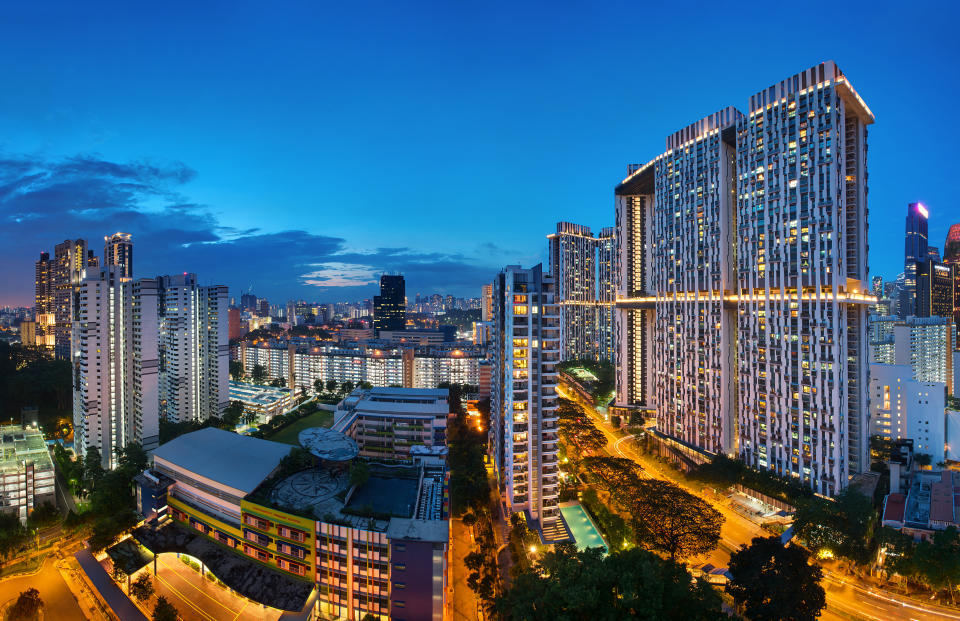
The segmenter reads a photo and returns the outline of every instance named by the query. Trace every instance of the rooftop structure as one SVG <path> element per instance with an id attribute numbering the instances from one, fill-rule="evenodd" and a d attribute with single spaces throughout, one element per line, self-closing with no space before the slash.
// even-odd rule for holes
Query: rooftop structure
<path id="1" fill-rule="evenodd" d="M 202 474 L 204 478 L 237 491 L 244 495 L 250 493 L 272 472 L 276 469 L 281 459 L 290 453 L 290 445 L 245 436 L 211 427 L 182 435 L 159 447 L 153 453 L 154 464 L 166 474 L 168 468 Z"/>
<path id="2" fill-rule="evenodd" d="M 37 505 L 55 502 L 55 480 L 54 467 L 42 433 L 37 429 L 29 427 L 25 428 L 18 426 L 2 426 L 0 430 L 0 511 L 17 514 L 22 522 Z"/>
<path id="3" fill-rule="evenodd" d="M 247 411 L 255 412 L 263 422 L 289 410 L 292 404 L 291 389 L 282 387 L 263 386 L 241 382 L 229 381 L 229 400 L 243 403 Z"/>
<path id="4" fill-rule="evenodd" d="M 358 447 L 356 442 L 346 434 L 328 428 L 316 427 L 302 430 L 297 438 L 300 444 L 312 454 L 322 460 L 330 462 L 343 462 L 351 460 L 358 455 Z"/>

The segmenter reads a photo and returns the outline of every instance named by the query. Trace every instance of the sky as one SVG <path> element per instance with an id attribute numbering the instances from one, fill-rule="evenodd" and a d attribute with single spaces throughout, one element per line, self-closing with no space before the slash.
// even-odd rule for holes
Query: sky
<path id="1" fill-rule="evenodd" d="M 787 3 L 487 2 L 234 2 L 3 3 L 0 15 L 0 305 L 32 305 L 34 260 L 63 239 L 85 237 L 100 254 L 102 236 L 119 230 L 133 234 L 135 277 L 194 271 L 204 284 L 228 284 L 233 296 L 249 290 L 273 300 L 354 301 L 374 294 L 380 273 L 404 273 L 409 296 L 439 292 L 472 297 L 505 265 L 546 262 L 546 237 L 561 219 L 600 228 L 614 224 L 613 189 L 632 163 L 643 163 L 662 152 L 666 135 L 730 104 L 744 111 L 751 94 L 824 60 L 836 61 L 877 117 L 869 135 L 870 272 L 892 279 L 901 270 L 906 203 L 918 200 L 930 207 L 930 243 L 941 247 L 949 225 L 960 220 L 956 187 L 960 43 L 955 31 L 960 9 L 956 3 L 837 3 L 828 7 Z"/>

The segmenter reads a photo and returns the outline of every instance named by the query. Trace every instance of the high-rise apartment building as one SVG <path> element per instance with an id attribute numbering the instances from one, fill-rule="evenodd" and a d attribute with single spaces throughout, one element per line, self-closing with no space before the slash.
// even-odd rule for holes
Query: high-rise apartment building
<path id="1" fill-rule="evenodd" d="M 382 330 L 404 330 L 406 323 L 406 307 L 405 284 L 403 275 L 389 275 L 383 274 L 380 280 L 380 295 L 374 297 L 374 328 L 377 335 Z"/>
<path id="2" fill-rule="evenodd" d="M 91 447 L 99 449 L 104 467 L 111 468 L 116 465 L 114 449 L 136 441 L 148 450 L 157 446 L 159 437 L 158 418 L 158 315 L 157 282 L 152 279 L 134 280 L 120 276 L 121 266 L 110 266 L 83 280 L 77 288 L 72 329 L 73 409 L 76 449 L 81 456 Z"/>
<path id="3" fill-rule="evenodd" d="M 118 232 L 104 238 L 104 266 L 119 266 L 121 277 L 128 278 L 132 278 L 133 274 L 133 246 L 130 233 Z"/>
<path id="4" fill-rule="evenodd" d="M 556 301 L 560 305 L 561 321 L 561 356 L 563 360 L 596 359 L 598 354 L 596 289 L 596 241 L 589 227 L 568 222 L 558 222 L 556 232 L 547 236 L 549 241 L 550 273 L 556 288 Z"/>
<path id="5" fill-rule="evenodd" d="M 55 323 L 54 304 L 53 265 L 48 252 L 41 252 L 39 260 L 35 264 L 35 289 L 34 328 L 32 338 L 22 339 L 23 345 L 40 347 L 46 350 L 53 350 L 55 345 Z"/>
<path id="6" fill-rule="evenodd" d="M 492 320 L 493 312 L 492 284 L 485 284 L 482 286 L 481 299 L 481 320 L 484 322 L 489 322 Z"/>
<path id="7" fill-rule="evenodd" d="M 70 359 L 71 327 L 73 319 L 74 294 L 81 282 L 86 277 L 88 268 L 94 272 L 99 265 L 98 260 L 88 248 L 86 240 L 78 239 L 76 240 L 67 240 L 55 246 L 54 255 L 54 262 L 51 268 L 51 288 L 53 300 L 55 355 L 59 359 Z"/>
<path id="8" fill-rule="evenodd" d="M 917 274 L 918 264 L 929 259 L 928 236 L 928 221 L 929 213 L 926 207 L 920 203 L 910 203 L 908 207 L 905 226 L 905 247 L 904 284 L 900 293 L 899 316 L 905 317 L 917 314 L 916 302 L 917 290 Z"/>
<path id="9" fill-rule="evenodd" d="M 951 268 L 952 290 L 952 298 L 953 316 L 955 325 L 960 326 L 960 223 L 951 225 L 944 245 L 943 262 Z"/>
<path id="10" fill-rule="evenodd" d="M 493 369 L 491 381 L 490 450 L 502 496 L 511 512 L 524 511 L 534 527 L 540 528 L 547 539 L 559 532 L 557 443 L 558 443 L 556 387 L 560 357 L 560 321 L 553 280 L 538 266 L 528 269 L 510 265 L 498 274 L 493 285 Z"/>
<path id="11" fill-rule="evenodd" d="M 615 227 L 604 227 L 597 239 L 596 274 L 597 323 L 598 357 L 602 360 L 613 363 L 616 359 L 615 314 L 614 304 L 616 300 L 619 280 L 617 244 Z"/>
<path id="12" fill-rule="evenodd" d="M 874 121 L 869 110 L 835 63 L 827 61 L 752 95 L 745 114 L 728 107 L 667 137 L 665 152 L 635 170 L 615 189 L 622 300 L 617 302 L 618 406 L 656 410 L 658 436 L 680 453 L 693 449 L 704 459 L 719 453 L 738 456 L 751 466 L 795 478 L 820 493 L 833 495 L 846 486 L 850 476 L 867 468 L 867 307 L 875 301 L 867 292 L 866 126 Z"/>
<path id="13" fill-rule="evenodd" d="M 212 416 L 218 416 L 229 402 L 229 349 L 227 304 L 228 292 L 226 286 L 199 286 L 195 273 L 158 277 L 159 341 L 159 416 L 172 422 L 203 421 Z"/>
<path id="14" fill-rule="evenodd" d="M 549 235 L 550 274 L 556 285 L 556 300 L 560 307 L 562 360 L 591 359 L 613 360 L 613 303 L 616 297 L 616 274 L 615 233 L 613 227 L 604 228 L 599 238 L 594 236 L 589 227 L 568 222 L 558 222 L 555 233 Z"/>

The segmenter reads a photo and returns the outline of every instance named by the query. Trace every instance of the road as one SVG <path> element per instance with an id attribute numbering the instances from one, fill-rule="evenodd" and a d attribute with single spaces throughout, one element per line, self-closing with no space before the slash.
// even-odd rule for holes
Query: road
<path id="1" fill-rule="evenodd" d="M 823 584 L 826 593 L 828 609 L 822 614 L 822 619 L 863 619 L 867 621 L 915 620 L 960 621 L 960 611 L 931 604 L 924 604 L 875 587 L 859 579 L 823 568 L 825 577 Z M 574 401 L 581 405 L 598 427 L 607 437 L 608 443 L 605 451 L 612 456 L 628 458 L 637 463 L 647 476 L 669 480 L 707 501 L 724 516 L 725 521 L 721 531 L 721 545 L 708 556 L 701 559 L 694 559 L 694 564 L 706 562 L 721 566 L 728 566 L 730 553 L 743 544 L 749 544 L 753 537 L 770 535 L 754 523 L 732 510 L 720 499 L 710 498 L 700 489 L 692 489 L 673 477 L 669 469 L 638 453 L 632 447 L 631 438 L 617 435 L 591 404 L 558 386 L 560 396 Z"/>
<path id="2" fill-rule="evenodd" d="M 21 592 L 31 588 L 37 589 L 44 604 L 45 618 L 62 620 L 85 619 L 86 617 L 55 565 L 57 560 L 54 554 L 49 554 L 39 572 L 33 575 L 14 577 L 0 581 L 0 605 L 18 597 Z"/>
<path id="3" fill-rule="evenodd" d="M 465 565 L 463 560 L 466 555 L 473 551 L 474 545 L 470 530 L 460 518 L 452 518 L 452 525 L 453 537 L 451 543 L 451 549 L 453 558 L 452 581 L 453 592 L 452 603 L 452 621 L 478 621 L 478 599 L 473 591 L 467 586 L 467 581 L 470 571 Z"/>
<path id="4" fill-rule="evenodd" d="M 199 572 L 189 567 L 172 553 L 164 553 L 157 556 L 157 575 L 154 580 L 157 595 L 163 595 L 175 606 L 184 621 L 267 621 L 279 619 L 281 612 L 252 602 L 200 576 Z"/>

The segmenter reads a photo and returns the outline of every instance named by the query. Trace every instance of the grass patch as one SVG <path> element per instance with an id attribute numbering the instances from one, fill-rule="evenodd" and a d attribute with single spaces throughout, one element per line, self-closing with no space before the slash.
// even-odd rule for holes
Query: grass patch
<path id="1" fill-rule="evenodd" d="M 266 439 L 296 446 L 300 446 L 298 438 L 299 434 L 302 430 L 314 427 L 328 427 L 332 426 L 334 412 L 323 410 L 318 411 L 294 422 L 271 435 L 266 437 Z"/>
<path id="2" fill-rule="evenodd" d="M 0 577 L 5 578 L 20 574 L 28 573 L 37 570 L 47 558 L 47 554 L 43 554 L 26 561 L 21 561 L 5 566 L 0 569 Z"/>

